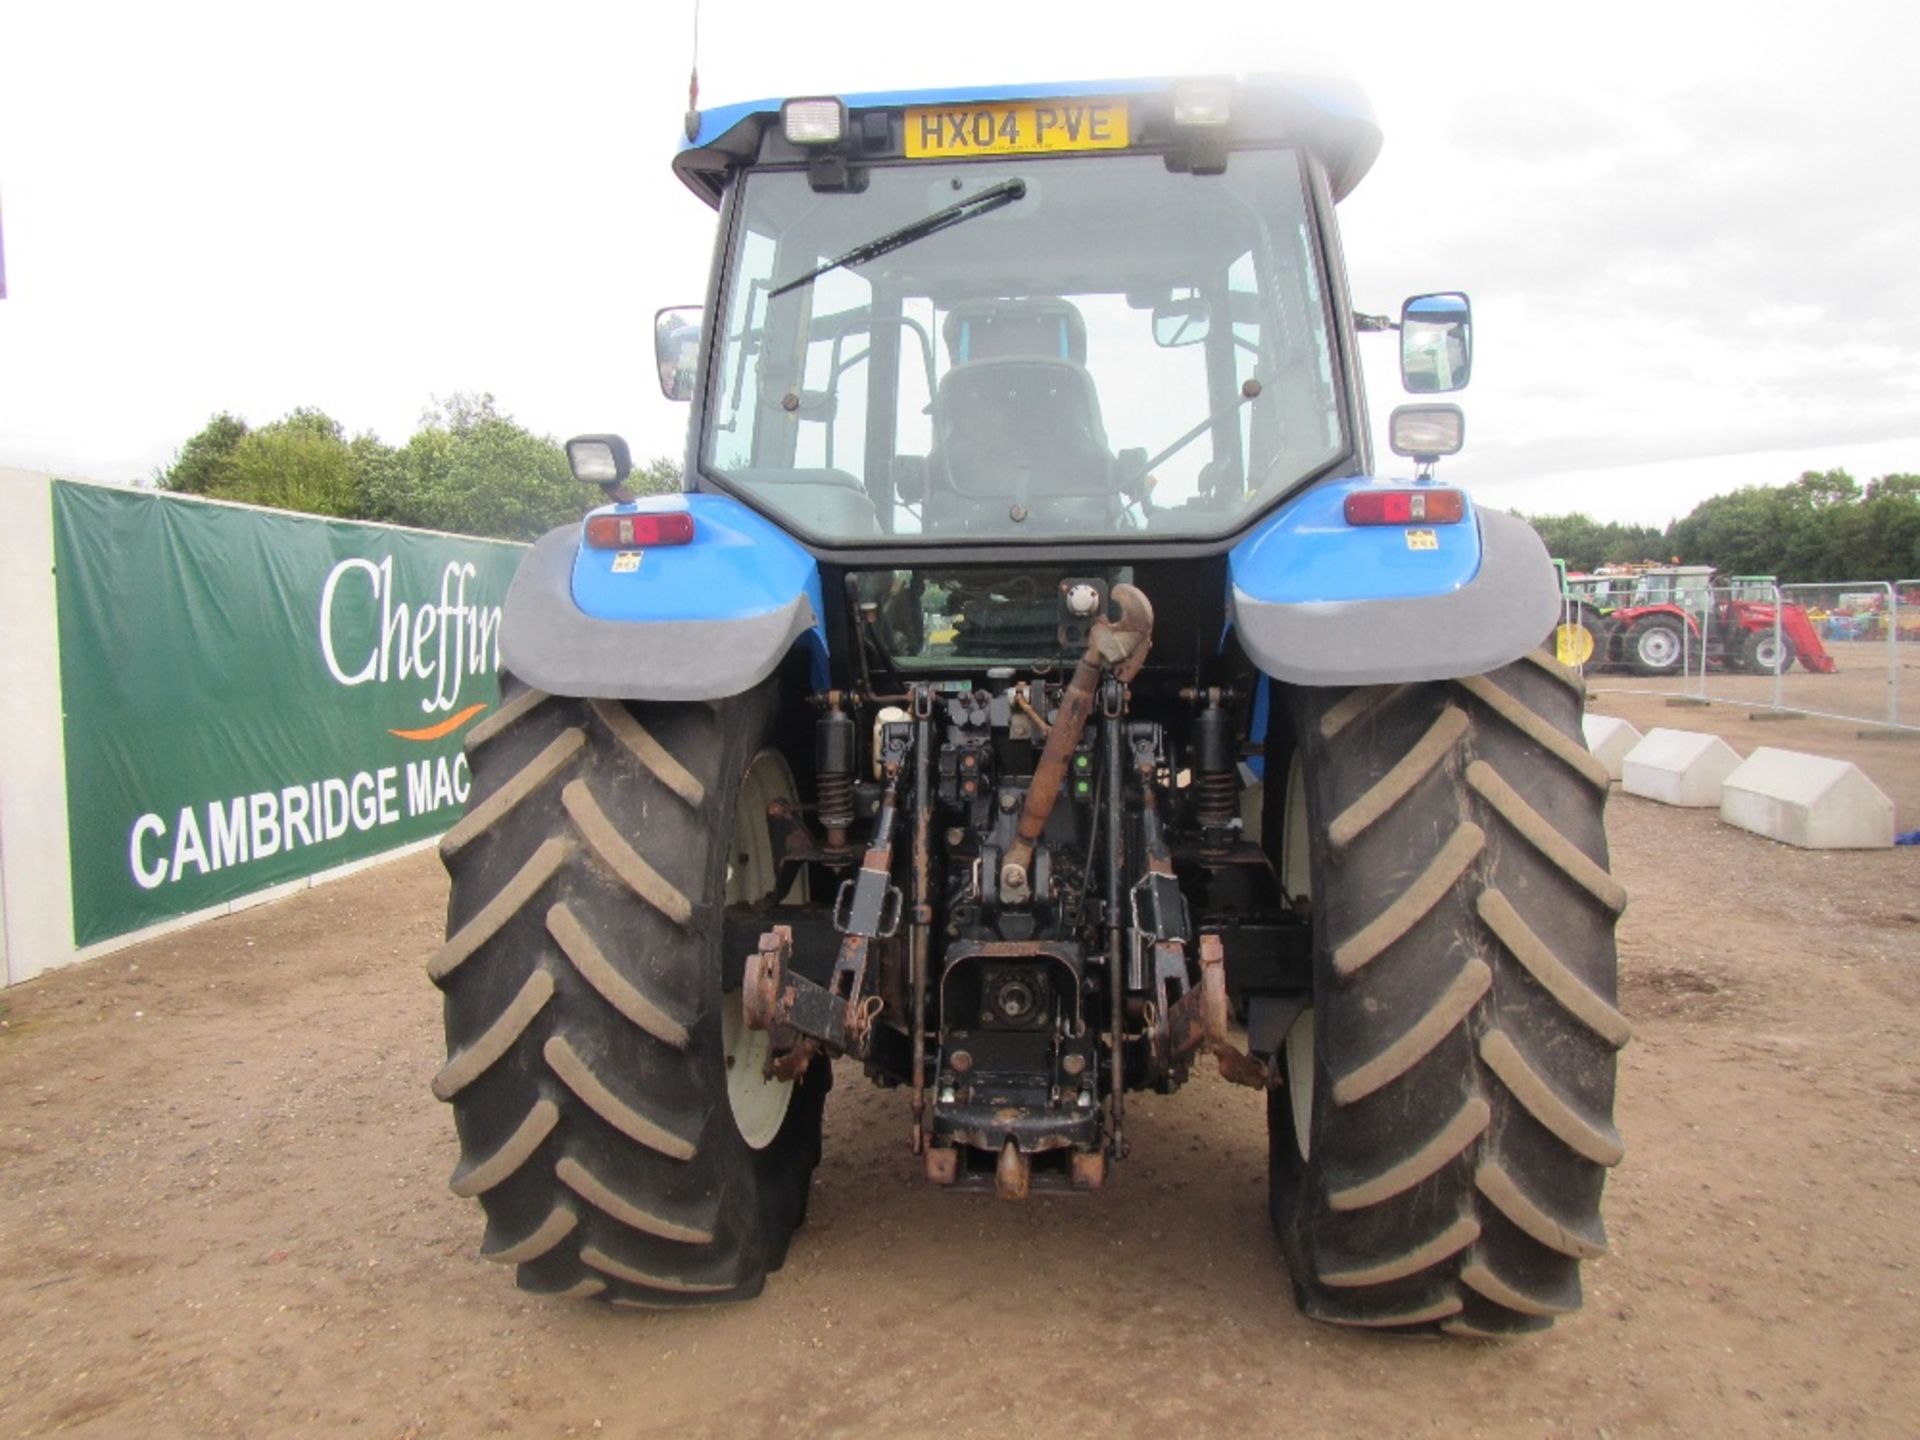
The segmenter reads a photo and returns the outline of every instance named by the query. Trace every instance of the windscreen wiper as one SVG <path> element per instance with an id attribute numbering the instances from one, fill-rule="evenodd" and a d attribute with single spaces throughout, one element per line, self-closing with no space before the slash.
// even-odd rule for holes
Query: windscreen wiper
<path id="1" fill-rule="evenodd" d="M 992 185 L 956 203 L 853 248 L 814 269 L 767 292 L 770 300 L 802 286 L 835 269 L 863 264 L 943 230 L 1006 206 L 1023 197 L 1026 192 L 1025 181 L 1015 178 Z"/>

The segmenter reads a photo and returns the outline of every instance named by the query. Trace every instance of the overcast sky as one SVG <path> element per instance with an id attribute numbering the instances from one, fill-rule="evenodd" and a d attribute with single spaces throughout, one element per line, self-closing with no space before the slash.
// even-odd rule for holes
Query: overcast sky
<path id="1" fill-rule="evenodd" d="M 1336 70 L 1366 86 L 1387 132 L 1381 162 L 1342 209 L 1348 264 L 1361 308 L 1386 312 L 1417 290 L 1466 288 L 1475 304 L 1476 356 L 1464 454 L 1441 471 L 1496 505 L 1664 522 L 1715 491 L 1841 464 L 1863 477 L 1920 467 L 1920 7 L 1903 4 L 1586 5 L 1180 4 L 862 6 L 801 0 L 704 0 L 700 55 L 702 100 L 949 84 L 1152 74 Z M 652 311 L 701 298 L 714 217 L 670 176 L 692 45 L 692 0 L 611 5 L 274 3 L 94 5 L 64 0 L 0 0 L 0 196 L 9 298 L 0 302 L 0 463 L 114 480 L 147 476 L 218 409 L 263 424 L 302 404 L 398 443 L 434 394 L 487 389 L 523 424 L 554 435 L 619 429 L 640 455 L 681 454 L 687 411 L 660 399 L 650 361 Z M 1376 432 L 1400 394 L 1389 334 L 1365 337 Z"/>

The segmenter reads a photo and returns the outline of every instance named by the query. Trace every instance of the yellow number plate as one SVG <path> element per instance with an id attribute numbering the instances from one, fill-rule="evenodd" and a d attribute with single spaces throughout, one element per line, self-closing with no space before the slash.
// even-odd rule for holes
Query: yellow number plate
<path id="1" fill-rule="evenodd" d="M 1125 148 L 1129 143 L 1129 111 L 1125 100 L 1098 99 L 910 109 L 906 111 L 905 155 L 917 159 Z"/>
<path id="2" fill-rule="evenodd" d="M 1430 529 L 1410 529 L 1405 530 L 1406 547 L 1411 550 L 1438 550 L 1437 533 Z"/>

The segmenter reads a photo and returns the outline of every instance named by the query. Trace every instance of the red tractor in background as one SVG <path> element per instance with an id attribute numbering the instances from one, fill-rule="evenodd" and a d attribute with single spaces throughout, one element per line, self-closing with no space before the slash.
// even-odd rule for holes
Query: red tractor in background
<path id="1" fill-rule="evenodd" d="M 1703 658 L 1711 667 L 1757 674 L 1777 674 L 1789 669 L 1796 659 L 1812 673 L 1831 673 L 1836 668 L 1802 607 L 1780 603 L 1776 627 L 1776 586 L 1770 577 L 1734 577 L 1716 590 L 1711 565 L 1659 567 L 1639 574 L 1629 601 L 1585 623 L 1593 628 L 1593 665 L 1619 665 L 1649 676 L 1673 674 Z"/>

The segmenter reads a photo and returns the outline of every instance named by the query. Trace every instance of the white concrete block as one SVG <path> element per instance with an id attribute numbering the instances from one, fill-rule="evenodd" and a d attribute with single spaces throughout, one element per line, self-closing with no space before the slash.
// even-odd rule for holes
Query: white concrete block
<path id="1" fill-rule="evenodd" d="M 1718 807 L 1724 780 L 1741 763 L 1738 754 L 1716 735 L 1659 727 L 1649 731 L 1622 761 L 1622 786 L 1626 792 L 1672 805 L 1699 808 Z"/>
<path id="2" fill-rule="evenodd" d="M 1630 723 L 1617 717 L 1588 714 L 1583 717 L 1583 730 L 1588 749 L 1605 767 L 1610 777 L 1617 782 L 1623 778 L 1622 768 L 1625 757 L 1642 739 L 1642 733 Z"/>
<path id="3" fill-rule="evenodd" d="M 1854 765 L 1845 761 L 1761 746 L 1725 778 L 1720 815 L 1728 823 L 1795 846 L 1824 849 L 1884 848 L 1892 845 L 1895 831 L 1893 802 Z"/>

